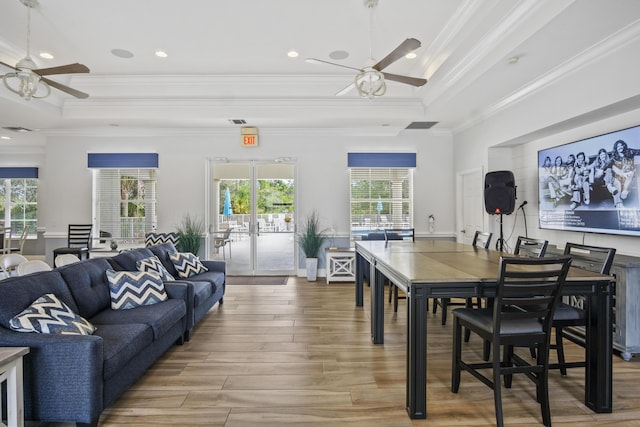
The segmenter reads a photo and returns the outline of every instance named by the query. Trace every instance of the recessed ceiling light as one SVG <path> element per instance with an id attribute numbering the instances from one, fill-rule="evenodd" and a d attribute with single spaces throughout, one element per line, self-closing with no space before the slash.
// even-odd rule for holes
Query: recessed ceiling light
<path id="1" fill-rule="evenodd" d="M 160 50 L 156 50 L 158 51 L 155 51 L 155 55 L 160 58 L 167 58 L 168 56 L 168 54 L 164 51 Z"/>
<path id="2" fill-rule="evenodd" d="M 127 50 L 123 49 L 112 49 L 111 52 L 116 57 L 128 59 L 133 57 L 134 55 L 133 53 Z"/>
<path id="3" fill-rule="evenodd" d="M 291 58 L 295 58 L 299 56 L 299 55 L 298 51 L 294 50 L 291 50 L 287 52 L 287 56 Z"/>
<path id="4" fill-rule="evenodd" d="M 42 52 L 38 55 L 42 58 L 45 59 L 54 59 L 54 57 L 51 53 L 47 52 Z"/>
<path id="5" fill-rule="evenodd" d="M 11 137 L 3 135 L 1 137 L 0 135 L 0 139 L 5 140 L 11 140 Z"/>
<path id="6" fill-rule="evenodd" d="M 343 50 L 338 50 L 331 52 L 329 55 L 329 57 L 335 60 L 341 60 L 346 59 L 349 55 L 349 53 Z"/>
<path id="7" fill-rule="evenodd" d="M 418 55 L 414 52 L 410 52 L 405 55 L 405 58 L 410 59 L 415 59 L 417 56 Z"/>
<path id="8" fill-rule="evenodd" d="M 508 59 L 508 64 L 515 64 L 519 62 L 519 57 L 517 56 L 513 56 Z"/>

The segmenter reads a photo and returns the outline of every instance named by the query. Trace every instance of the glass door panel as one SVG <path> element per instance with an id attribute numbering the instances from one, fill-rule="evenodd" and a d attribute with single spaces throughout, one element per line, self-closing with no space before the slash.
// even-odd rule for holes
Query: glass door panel
<path id="1" fill-rule="evenodd" d="M 295 194 L 294 177 L 295 165 L 281 162 L 254 161 L 226 162 L 213 164 L 213 184 L 212 189 L 214 202 L 212 223 L 217 233 L 231 228 L 231 242 L 223 249 L 214 247 L 211 259 L 224 259 L 227 263 L 227 273 L 238 275 L 261 275 L 294 274 L 294 251 L 295 243 L 293 221 L 294 195 Z"/>

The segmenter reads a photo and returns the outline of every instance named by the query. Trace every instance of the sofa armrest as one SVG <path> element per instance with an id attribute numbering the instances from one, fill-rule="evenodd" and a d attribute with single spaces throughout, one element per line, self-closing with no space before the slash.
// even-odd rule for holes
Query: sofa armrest
<path id="1" fill-rule="evenodd" d="M 29 347 L 30 351 L 24 359 L 25 414 L 27 419 L 70 421 L 89 423 L 97 420 L 103 409 L 103 341 L 101 337 L 93 335 L 87 336 L 27 333 L 17 332 L 0 327 L 0 346 L 16 347 L 20 346 Z"/>
<path id="2" fill-rule="evenodd" d="M 189 292 L 190 290 L 188 284 L 183 281 L 164 281 L 165 290 L 167 294 L 170 299 L 182 299 L 188 304 L 190 300 Z"/>
<path id="3" fill-rule="evenodd" d="M 201 260 L 201 263 L 208 269 L 212 271 L 217 271 L 226 274 L 226 263 L 227 262 L 223 261 Z"/>

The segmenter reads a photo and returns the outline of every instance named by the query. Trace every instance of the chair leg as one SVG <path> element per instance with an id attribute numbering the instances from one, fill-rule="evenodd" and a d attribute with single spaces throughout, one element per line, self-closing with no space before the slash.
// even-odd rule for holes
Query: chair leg
<path id="1" fill-rule="evenodd" d="M 439 305 L 441 300 L 437 299 L 439 298 L 434 298 L 432 312 L 432 314 L 436 315 L 438 305 Z"/>
<path id="2" fill-rule="evenodd" d="M 564 351 L 563 344 L 563 336 L 562 327 L 556 327 L 555 334 L 556 332 L 556 347 L 557 357 L 560 368 L 561 375 L 566 376 L 567 372 L 565 365 L 564 367 L 565 361 Z"/>
<path id="3" fill-rule="evenodd" d="M 441 307 L 442 311 L 441 318 L 441 323 L 442 325 L 446 325 L 447 313 L 448 304 L 450 300 L 449 298 L 443 298 L 439 301 L 441 301 Z"/>
<path id="4" fill-rule="evenodd" d="M 461 342 L 462 327 L 457 319 L 454 315 L 454 323 L 453 327 L 454 333 L 453 337 L 452 366 L 452 380 L 451 391 L 454 393 L 458 393 L 460 382 L 461 372 L 460 368 L 461 352 L 462 343 Z"/>
<path id="5" fill-rule="evenodd" d="M 392 295 L 394 286 L 391 281 L 388 281 L 387 284 L 389 288 L 388 302 L 391 303 L 392 301 Z"/>
<path id="6" fill-rule="evenodd" d="M 397 312 L 398 308 L 398 288 L 397 286 L 393 286 L 394 307 L 394 312 Z"/>
<path id="7" fill-rule="evenodd" d="M 500 348 L 493 348 L 493 381 L 495 413 L 496 417 L 496 423 L 497 427 L 504 427 L 503 420 L 503 415 L 501 397 L 501 383 L 500 378 L 501 374 L 500 367 Z"/>

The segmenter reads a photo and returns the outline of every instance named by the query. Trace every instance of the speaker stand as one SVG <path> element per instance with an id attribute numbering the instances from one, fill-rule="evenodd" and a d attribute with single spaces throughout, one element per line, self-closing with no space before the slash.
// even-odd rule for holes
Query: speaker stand
<path id="1" fill-rule="evenodd" d="M 500 213 L 500 236 L 498 240 L 496 242 L 496 249 L 501 252 L 503 252 L 504 248 L 504 244 L 503 225 L 503 215 L 504 214 Z"/>

